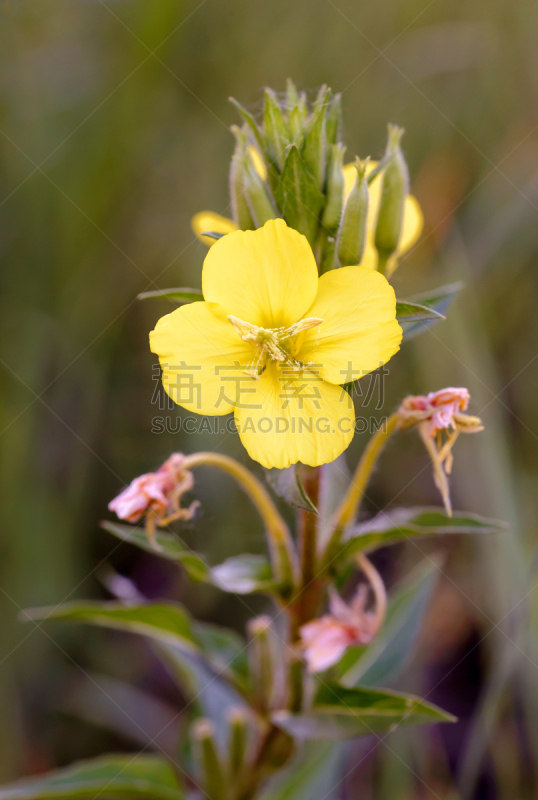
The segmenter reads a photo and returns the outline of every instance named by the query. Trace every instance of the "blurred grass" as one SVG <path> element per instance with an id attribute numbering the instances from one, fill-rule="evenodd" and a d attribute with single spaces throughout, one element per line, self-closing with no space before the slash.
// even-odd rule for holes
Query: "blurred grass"
<path id="1" fill-rule="evenodd" d="M 406 127 L 405 150 L 427 223 L 423 240 L 401 266 L 394 281 L 400 296 L 462 278 L 467 286 L 447 321 L 407 346 L 392 364 L 386 404 L 396 403 L 404 392 L 467 384 L 473 396 L 472 411 L 485 417 L 486 433 L 457 442 L 454 480 L 455 505 L 510 520 L 514 530 L 504 537 L 449 548 L 446 583 L 466 622 L 457 629 L 449 608 L 439 606 L 428 630 L 441 629 L 435 646 L 422 648 L 423 676 L 413 678 L 424 693 L 440 681 L 433 699 L 452 699 L 449 679 L 440 679 L 485 636 L 478 649 L 481 671 L 461 671 L 461 692 L 468 700 L 456 740 L 448 733 L 433 741 L 423 734 L 401 743 L 403 757 L 441 797 L 451 790 L 451 776 L 462 770 L 464 796 L 535 797 L 537 785 L 525 777 L 530 762 L 538 765 L 536 607 L 537 335 L 538 87 L 538 57 L 535 42 L 538 7 L 529 0 L 510 4 L 496 0 L 354 2 L 350 0 L 227 0 L 159 0 L 8 2 L 0 8 L 0 387 L 1 654 L 0 777 L 41 768 L 102 747 L 100 731 L 73 724 L 68 737 L 48 697 L 55 675 L 66 660 L 54 641 L 79 661 L 101 671 L 105 658 L 91 648 L 100 640 L 50 628 L 33 632 L 16 622 L 17 608 L 99 593 L 95 572 L 103 558 L 144 581 L 148 591 L 183 594 L 183 582 L 95 533 L 109 498 L 133 476 L 159 463 L 173 449 L 222 448 L 244 459 L 237 437 L 152 435 L 153 360 L 147 346 L 147 332 L 168 306 L 134 301 L 140 290 L 198 284 L 204 248 L 193 240 L 188 220 L 204 207 L 228 214 L 227 171 L 233 141 L 226 128 L 237 119 L 226 98 L 232 94 L 256 111 L 264 84 L 282 92 L 288 75 L 311 92 L 324 81 L 343 94 L 348 157 L 382 154 L 387 120 Z M 262 546 L 257 523 L 228 483 L 209 475 L 198 488 L 206 513 L 195 535 L 212 557 Z M 408 436 L 390 450 L 371 490 L 374 503 L 437 501 L 423 452 Z M 357 776 L 366 798 L 383 787 L 387 798 L 433 797 L 400 759 L 380 747 L 377 760 Z M 246 608 L 203 591 L 188 595 L 196 612 L 222 622 L 243 618 Z M 364 444 L 358 439 L 349 455 L 352 460 Z M 501 758 L 507 736 L 512 757 Z"/>

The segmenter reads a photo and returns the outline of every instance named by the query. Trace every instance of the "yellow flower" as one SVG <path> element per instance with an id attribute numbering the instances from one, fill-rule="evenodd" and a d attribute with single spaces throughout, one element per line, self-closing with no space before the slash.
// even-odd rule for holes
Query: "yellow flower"
<path id="1" fill-rule="evenodd" d="M 204 301 L 182 306 L 159 321 L 150 336 L 151 349 L 160 357 L 165 390 L 178 405 L 200 414 L 221 415 L 233 412 L 240 437 L 250 456 L 267 467 L 284 468 L 299 461 L 314 466 L 334 460 L 349 445 L 354 433 L 353 401 L 340 385 L 373 371 L 391 358 L 399 348 L 402 333 L 395 316 L 395 293 L 384 277 L 377 272 L 359 267 L 347 267 L 332 271 L 319 278 L 314 255 L 306 238 L 277 218 L 255 231 L 235 232 L 217 241 L 205 258 L 202 275 Z"/>
<path id="2" fill-rule="evenodd" d="M 417 200 L 414 196 L 410 195 L 405 200 L 403 225 L 398 250 L 388 261 L 386 273 L 389 278 L 397 265 L 398 259 L 413 246 L 420 236 L 423 226 L 423 215 Z M 369 186 L 370 200 L 367 224 L 367 240 L 364 254 L 361 262 L 361 266 L 372 269 L 377 269 L 377 252 L 374 245 L 374 237 L 381 192 L 381 175 L 378 175 Z M 347 198 L 353 186 L 357 173 L 355 164 L 351 163 L 344 166 L 344 203 Z M 366 170 L 366 176 L 376 167 L 378 162 L 369 161 Z"/>

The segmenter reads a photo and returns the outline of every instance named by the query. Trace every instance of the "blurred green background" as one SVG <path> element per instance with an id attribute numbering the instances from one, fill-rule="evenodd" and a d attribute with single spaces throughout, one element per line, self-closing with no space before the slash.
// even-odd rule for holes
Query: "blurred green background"
<path id="1" fill-rule="evenodd" d="M 103 595 L 106 564 L 134 579 L 147 595 L 181 598 L 200 617 L 239 626 L 260 601 L 244 603 L 191 585 L 152 557 L 133 552 L 98 530 L 109 500 L 136 475 L 157 466 L 173 450 L 221 449 L 247 462 L 236 435 L 152 433 L 152 419 L 164 415 L 173 428 L 182 413 L 156 404 L 157 377 L 146 334 L 170 307 L 165 301 L 136 301 L 138 292 L 171 286 L 198 286 L 205 249 L 191 234 L 190 216 L 205 207 L 228 215 L 227 172 L 234 141 L 227 128 L 238 120 L 227 99 L 231 94 L 256 112 L 265 84 L 283 92 L 288 75 L 312 94 L 323 81 L 342 94 L 348 156 L 382 155 L 387 121 L 405 126 L 404 148 L 426 221 L 423 239 L 401 264 L 393 282 L 400 297 L 462 279 L 466 286 L 445 321 L 406 345 L 390 365 L 385 411 L 405 394 L 464 384 L 472 393 L 471 413 L 484 417 L 485 433 L 459 441 L 455 449 L 454 505 L 511 522 L 510 534 L 406 548 L 381 555 L 387 575 L 394 579 L 426 554 L 443 553 L 440 575 L 415 659 L 403 684 L 426 694 L 462 719 L 455 727 L 393 734 L 384 744 L 358 743 L 338 797 L 384 798 L 536 798 L 538 791 L 537 495 L 538 287 L 538 6 L 530 0 L 386 0 L 200 0 L 4 0 L 0 8 L 0 528 L 0 778 L 7 779 L 108 750 L 145 743 L 113 706 L 100 702 L 99 675 L 111 676 L 106 692 L 156 726 L 179 701 L 141 641 L 53 624 L 38 627 L 16 620 L 20 608 Z M 228 480 L 207 473 L 196 488 L 205 513 L 189 537 L 211 560 L 264 546 L 256 517 Z M 372 506 L 438 502 L 426 457 L 416 437 L 407 434 L 387 451 L 371 489 Z M 352 466 L 365 441 L 358 435 L 347 457 Z"/>

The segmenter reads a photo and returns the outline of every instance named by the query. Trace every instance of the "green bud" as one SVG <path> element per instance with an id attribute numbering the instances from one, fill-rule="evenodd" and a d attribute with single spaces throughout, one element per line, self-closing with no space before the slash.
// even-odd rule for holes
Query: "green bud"
<path id="1" fill-rule="evenodd" d="M 318 187 L 322 191 L 325 181 L 325 175 L 327 156 L 327 147 L 326 124 L 327 105 L 330 91 L 326 86 L 322 86 L 318 95 L 306 133 L 303 151 L 302 155 L 307 167 L 314 177 Z"/>
<path id="2" fill-rule="evenodd" d="M 341 95 L 337 93 L 330 101 L 327 111 L 326 124 L 326 128 L 327 142 L 329 147 L 334 144 L 340 141 L 342 133 L 342 116 Z"/>
<path id="3" fill-rule="evenodd" d="M 248 748 L 248 716 L 246 711 L 240 707 L 230 709 L 228 717 L 229 731 L 228 742 L 229 740 L 229 772 L 232 780 L 235 780 L 242 770 L 244 765 L 246 753 Z"/>
<path id="4" fill-rule="evenodd" d="M 378 252 L 378 269 L 384 273 L 388 259 L 397 249 L 399 242 L 403 224 L 404 205 L 409 192 L 409 176 L 406 162 L 400 147 L 400 141 L 403 134 L 403 129 L 393 125 L 388 125 L 388 142 L 385 157 L 391 156 L 383 172 L 381 195 L 375 233 L 375 245 Z"/>
<path id="5" fill-rule="evenodd" d="M 337 251 L 339 260 L 342 266 L 351 266 L 358 265 L 362 259 L 366 243 L 367 229 L 367 221 L 369 205 L 369 193 L 368 184 L 365 174 L 367 160 L 361 163 L 358 158 L 355 163 L 357 175 L 354 185 L 347 199 L 338 235 Z"/>
<path id="6" fill-rule="evenodd" d="M 200 718 L 192 725 L 192 736 L 195 746 L 195 753 L 200 781 L 204 787 L 206 796 L 212 800 L 225 800 L 228 794 L 226 778 L 216 745 L 215 736 L 215 725 L 210 719 Z"/>
<path id="7" fill-rule="evenodd" d="M 264 121 L 265 146 L 269 157 L 269 161 L 277 165 L 279 172 L 281 172 L 284 164 L 286 149 L 289 139 L 289 132 L 287 124 L 275 93 L 272 89 L 267 88 L 265 92 Z"/>
<path id="8" fill-rule="evenodd" d="M 295 85 L 292 79 L 288 78 L 287 80 L 286 101 L 286 108 L 289 114 L 298 104 L 299 102 L 299 94 Z"/>
<path id="9" fill-rule="evenodd" d="M 268 220 L 277 218 L 279 216 L 274 207 L 269 191 L 268 187 L 256 170 L 248 145 L 246 149 L 242 154 L 241 163 L 243 174 L 243 183 L 244 191 L 254 228 L 262 227 Z"/>
<path id="10" fill-rule="evenodd" d="M 330 146 L 330 155 L 327 173 L 326 198 L 326 203 L 322 218 L 322 226 L 330 233 L 336 233 L 339 225 L 342 211 L 344 186 L 343 159 L 346 147 L 341 144 L 335 144 Z"/>
<path id="11" fill-rule="evenodd" d="M 248 152 L 248 138 L 246 132 L 241 130 L 235 126 L 232 126 L 232 131 L 236 138 L 236 148 L 231 162 L 229 180 L 229 186 L 233 217 L 240 230 L 249 230 L 255 228 L 254 222 L 251 215 L 245 192 L 245 175 L 244 162 Z"/>
<path id="12" fill-rule="evenodd" d="M 275 666 L 270 638 L 271 620 L 266 614 L 249 621 L 248 626 L 249 638 L 248 651 L 253 689 L 256 707 L 261 713 L 265 713 L 270 709 L 273 694 Z"/>

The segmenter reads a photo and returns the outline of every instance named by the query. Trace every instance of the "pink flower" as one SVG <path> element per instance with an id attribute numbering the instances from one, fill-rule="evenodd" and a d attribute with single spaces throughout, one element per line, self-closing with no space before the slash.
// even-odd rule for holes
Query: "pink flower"
<path id="1" fill-rule="evenodd" d="M 184 455 L 177 453 L 171 456 L 156 472 L 144 474 L 136 478 L 114 499 L 108 505 L 109 510 L 114 512 L 120 518 L 134 523 L 146 516 L 146 530 L 151 541 L 154 541 L 155 525 L 164 526 L 177 519 L 191 519 L 198 504 L 195 500 L 188 508 L 180 508 L 180 501 L 183 494 L 192 489 L 194 481 L 191 473 L 183 469 Z"/>
<path id="2" fill-rule="evenodd" d="M 365 610 L 368 590 L 366 585 L 361 585 L 355 598 L 349 606 L 334 592 L 330 595 L 330 613 L 304 625 L 300 628 L 301 642 L 304 649 L 304 656 L 310 671 L 314 673 L 322 671 L 337 663 L 349 646 L 369 643 L 375 635 L 380 623 L 378 613 Z"/>
<path id="3" fill-rule="evenodd" d="M 406 429 L 416 425 L 433 463 L 435 483 L 441 494 L 448 515 L 452 516 L 452 512 L 447 475 L 451 474 L 453 460 L 452 449 L 459 433 L 475 433 L 484 429 L 479 418 L 465 414 L 471 396 L 466 388 L 449 387 L 423 396 L 410 396 L 404 399 L 398 411 L 400 429 Z"/>
<path id="4" fill-rule="evenodd" d="M 462 412 L 466 411 L 470 400 L 470 394 L 466 388 L 459 388 L 449 387 L 435 392 L 431 392 L 425 396 L 410 396 L 405 398 L 400 408 L 401 427 L 407 427 L 406 422 L 411 425 L 421 422 L 427 422 L 428 434 L 433 437 L 440 431 L 450 429 L 456 429 L 458 425 L 458 420 Z"/>

